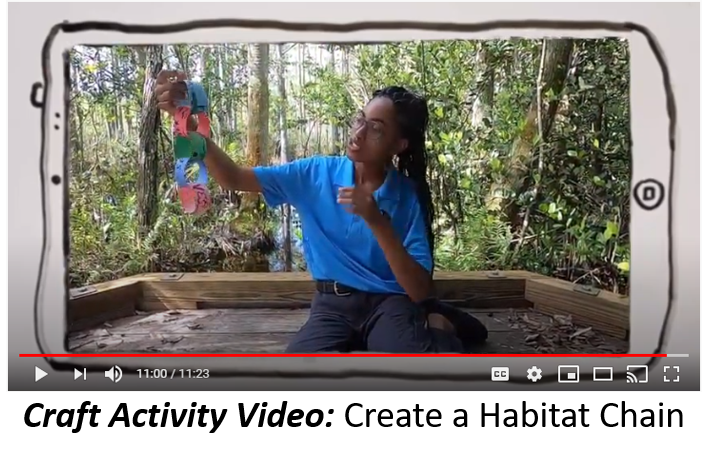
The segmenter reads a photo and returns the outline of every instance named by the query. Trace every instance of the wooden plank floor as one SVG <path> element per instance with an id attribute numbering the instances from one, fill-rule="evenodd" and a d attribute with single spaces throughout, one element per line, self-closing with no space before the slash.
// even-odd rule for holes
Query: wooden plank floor
<path id="1" fill-rule="evenodd" d="M 283 353 L 287 344 L 306 319 L 310 309 L 260 309 L 250 308 L 230 309 L 178 310 L 142 314 L 109 321 L 100 327 L 71 333 L 69 337 L 69 350 L 75 353 Z M 491 309 L 478 310 L 465 309 L 481 320 L 489 330 L 489 341 L 475 353 L 626 353 L 627 343 L 584 328 L 575 328 L 567 324 L 563 325 L 563 320 L 529 310 Z"/>

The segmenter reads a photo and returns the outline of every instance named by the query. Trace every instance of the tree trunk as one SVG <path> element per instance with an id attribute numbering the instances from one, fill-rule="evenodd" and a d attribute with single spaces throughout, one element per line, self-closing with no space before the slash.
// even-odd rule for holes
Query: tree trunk
<path id="1" fill-rule="evenodd" d="M 336 120 L 332 120 L 330 126 L 331 148 L 331 152 L 334 154 L 338 153 L 340 146 L 340 135 L 338 123 Z M 329 45 L 330 59 L 330 69 L 333 74 L 336 74 L 337 69 L 336 64 L 336 50 L 334 45 Z"/>
<path id="2" fill-rule="evenodd" d="M 115 122 L 117 118 L 116 114 L 117 100 L 118 95 L 116 85 L 116 77 L 117 73 L 115 67 L 116 62 L 114 49 L 110 49 L 109 53 L 109 57 L 111 61 L 110 70 L 108 71 L 110 75 L 110 84 L 108 78 L 101 78 L 101 82 L 102 90 L 105 91 L 107 85 L 110 85 L 110 89 L 103 94 L 109 94 L 112 96 L 112 100 L 105 109 L 106 113 L 106 126 L 109 139 L 116 139 L 117 134 L 115 130 Z"/>
<path id="3" fill-rule="evenodd" d="M 277 44 L 279 64 L 278 67 L 278 89 L 280 102 L 279 113 L 280 147 L 280 162 L 284 164 L 290 161 L 288 152 L 287 113 L 288 106 L 285 77 L 286 71 L 285 52 L 282 44 Z M 282 226 L 283 230 L 284 242 L 283 246 L 285 271 L 288 272 L 292 271 L 291 221 L 291 207 L 286 204 L 283 208 Z"/>
<path id="4" fill-rule="evenodd" d="M 247 145 L 246 150 L 248 165 L 252 167 L 267 164 L 269 97 L 268 84 L 269 44 L 251 44 L 249 48 L 248 58 L 250 71 L 248 89 Z M 247 209 L 256 205 L 256 194 L 246 194 L 244 201 Z"/>
<path id="5" fill-rule="evenodd" d="M 569 67 L 570 59 L 574 44 L 573 39 L 548 39 L 546 43 L 546 51 L 543 63 L 543 74 L 541 92 L 542 97 L 546 97 L 550 90 L 554 97 L 539 111 L 535 97 L 529 108 L 522 130 L 513 143 L 508 158 L 505 173 L 498 175 L 487 198 L 487 207 L 491 210 L 500 210 L 504 212 L 507 220 L 514 230 L 520 226 L 519 206 L 516 200 L 519 195 L 525 192 L 528 176 L 528 171 L 533 159 L 533 153 L 538 132 L 537 123 L 537 115 L 540 111 L 543 138 L 547 138 L 548 134 L 552 128 L 559 102 L 559 96 L 564 86 Z"/>
<path id="6" fill-rule="evenodd" d="M 176 58 L 177 59 L 182 71 L 186 74 L 188 80 L 191 78 L 190 65 L 190 60 L 189 45 L 173 45 L 173 51 Z"/>
<path id="7" fill-rule="evenodd" d="M 307 45 L 302 44 L 298 44 L 298 58 L 297 62 L 298 80 L 298 84 L 300 91 L 300 96 L 298 99 L 298 115 L 299 137 L 299 141 L 302 152 L 300 156 L 304 158 L 307 154 L 306 149 L 306 143 L 305 139 L 307 130 L 307 125 L 305 121 L 305 106 L 304 97 L 302 97 L 302 92 L 305 82 L 303 65 L 304 66 L 305 51 L 304 47 Z"/>
<path id="8" fill-rule="evenodd" d="M 475 58 L 477 77 L 473 90 L 474 96 L 472 110 L 472 118 L 471 123 L 473 128 L 481 127 L 484 119 L 490 117 L 493 103 L 495 76 L 495 67 L 491 65 L 489 53 L 484 42 L 480 42 Z"/>
<path id="9" fill-rule="evenodd" d="M 146 55 L 147 64 L 143 92 L 143 101 L 141 113 L 139 148 L 139 171 L 137 189 L 137 196 L 139 235 L 140 239 L 149 233 L 157 218 L 158 150 L 158 139 L 160 127 L 160 116 L 157 106 L 155 90 L 157 75 L 163 67 L 163 51 L 162 46 L 149 46 Z"/>
<path id="10" fill-rule="evenodd" d="M 225 88 L 224 84 L 225 80 L 224 57 L 226 50 L 217 48 L 215 51 L 217 69 L 216 71 L 218 78 L 218 84 L 220 99 L 219 107 L 217 108 L 212 100 L 212 108 L 213 106 L 211 117 L 218 123 L 219 131 L 221 134 L 222 141 L 230 140 L 231 125 L 229 121 L 231 116 L 228 112 L 229 109 L 226 103 L 226 100 L 231 98 L 224 97 Z"/>

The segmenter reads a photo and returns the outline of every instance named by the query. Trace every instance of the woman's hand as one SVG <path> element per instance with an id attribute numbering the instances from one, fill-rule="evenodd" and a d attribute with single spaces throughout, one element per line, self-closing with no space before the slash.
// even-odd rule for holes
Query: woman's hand
<path id="1" fill-rule="evenodd" d="M 157 107 L 173 117 L 177 109 L 176 102 L 186 98 L 187 90 L 187 86 L 185 81 L 187 78 L 184 72 L 169 70 L 162 70 L 158 75 L 156 81 L 156 87 L 155 92 L 157 96 Z"/>
<path id="2" fill-rule="evenodd" d="M 354 187 L 343 187 L 338 190 L 338 203 L 344 205 L 347 211 L 352 213 L 361 217 L 369 224 L 373 224 L 383 217 L 373 195 L 373 191 L 367 185 L 361 185 Z"/>

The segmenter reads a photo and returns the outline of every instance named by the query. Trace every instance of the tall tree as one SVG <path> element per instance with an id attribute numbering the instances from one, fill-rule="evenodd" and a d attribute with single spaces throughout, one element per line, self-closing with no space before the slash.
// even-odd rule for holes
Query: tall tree
<path id="1" fill-rule="evenodd" d="M 278 93 L 280 104 L 278 114 L 280 137 L 280 162 L 283 164 L 290 161 L 288 150 L 287 113 L 288 105 L 285 76 L 287 68 L 286 57 L 283 44 L 277 44 L 278 56 L 278 67 L 277 71 L 278 77 Z M 285 271 L 292 271 L 291 222 L 291 208 L 287 203 L 283 208 L 283 215 L 282 224 L 284 239 L 284 243 L 283 247 L 284 255 Z"/>
<path id="2" fill-rule="evenodd" d="M 140 120 L 139 155 L 139 173 L 137 191 L 137 196 L 139 235 L 144 236 L 150 231 L 157 217 L 158 152 L 158 136 L 160 128 L 160 114 L 158 110 L 155 90 L 156 84 L 156 78 L 163 66 L 163 46 L 148 46 L 146 52 L 147 66 L 145 72 L 145 79 L 143 87 L 143 101 Z"/>
<path id="3" fill-rule="evenodd" d="M 248 50 L 249 77 L 248 90 L 248 106 L 247 139 L 246 151 L 249 165 L 254 166 L 267 164 L 267 159 L 269 112 L 269 95 L 268 80 L 269 58 L 269 44 L 250 44 Z M 255 203 L 256 195 L 246 196 L 246 204 L 251 206 Z"/>
<path id="4" fill-rule="evenodd" d="M 473 127 L 479 127 L 482 123 L 484 119 L 490 117 L 491 113 L 494 93 L 495 75 L 495 68 L 492 62 L 492 57 L 487 42 L 479 41 L 475 59 L 475 68 L 477 75 L 471 92 L 473 97 L 472 115 L 472 119 L 471 123 Z"/>
<path id="5" fill-rule="evenodd" d="M 522 222 L 517 198 L 528 189 L 530 181 L 529 169 L 532 163 L 534 150 L 538 139 L 546 138 L 552 127 L 559 104 L 559 96 L 564 87 L 570 64 L 570 59 L 574 44 L 573 39 L 547 39 L 542 45 L 541 79 L 536 83 L 541 96 L 547 98 L 548 102 L 539 106 L 539 98 L 535 97 L 529 107 L 522 128 L 512 144 L 506 167 L 505 174 L 499 174 L 491 189 L 486 206 L 491 210 L 502 210 L 513 229 L 518 229 Z"/>

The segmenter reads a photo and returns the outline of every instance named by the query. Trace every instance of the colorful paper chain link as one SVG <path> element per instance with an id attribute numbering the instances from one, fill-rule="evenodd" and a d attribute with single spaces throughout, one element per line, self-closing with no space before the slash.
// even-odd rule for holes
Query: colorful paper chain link
<path id="1" fill-rule="evenodd" d="M 174 137 L 175 177 L 178 187 L 178 191 L 183 210 L 189 214 L 202 214 L 211 207 L 211 198 L 207 186 L 208 178 L 206 168 L 203 161 L 207 151 L 206 138 L 210 136 L 210 121 L 207 114 L 208 100 L 202 85 L 194 82 L 187 82 L 187 99 L 178 102 L 178 107 L 174 117 Z M 187 178 L 188 167 L 195 163 L 199 169 L 198 177 L 195 182 L 189 182 Z M 196 115 L 198 123 L 196 132 L 188 132 L 188 122 L 191 115 Z"/>

